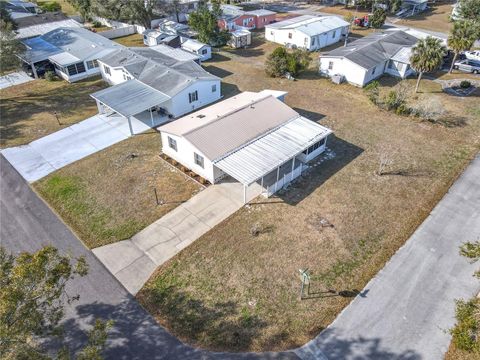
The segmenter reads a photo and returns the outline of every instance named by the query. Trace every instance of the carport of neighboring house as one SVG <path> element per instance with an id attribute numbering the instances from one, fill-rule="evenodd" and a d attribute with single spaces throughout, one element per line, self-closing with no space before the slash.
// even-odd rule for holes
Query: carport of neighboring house
<path id="1" fill-rule="evenodd" d="M 121 116 L 127 120 L 131 134 L 134 135 L 134 131 L 132 125 L 132 117 L 147 124 L 153 128 L 162 124 L 169 120 L 166 110 L 163 106 L 170 100 L 169 96 L 135 79 L 132 79 L 92 94 L 90 96 L 96 100 L 98 109 L 100 114 L 110 114 L 115 113 Z"/>
<path id="2" fill-rule="evenodd" d="M 300 175 L 305 168 L 306 163 L 317 156 L 325 150 L 327 137 L 333 131 L 300 116 L 275 130 L 232 153 L 228 154 L 220 159 L 213 161 L 214 166 L 243 184 L 244 193 L 243 198 L 245 204 L 252 195 L 246 192 L 251 191 L 256 195 L 270 196 L 291 182 Z"/>

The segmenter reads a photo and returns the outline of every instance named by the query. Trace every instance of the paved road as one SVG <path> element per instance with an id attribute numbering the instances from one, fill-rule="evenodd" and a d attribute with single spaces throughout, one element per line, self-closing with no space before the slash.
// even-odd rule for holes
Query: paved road
<path id="1" fill-rule="evenodd" d="M 0 232 L 0 243 L 11 252 L 32 251 L 50 243 L 65 252 L 76 256 L 85 255 L 90 267 L 89 274 L 83 278 L 75 279 L 70 285 L 68 290 L 72 293 L 81 295 L 80 301 L 67 308 L 65 323 L 67 332 L 67 341 L 75 349 L 84 344 L 86 339 L 83 330 L 92 323 L 94 318 L 114 319 L 115 324 L 106 353 L 106 359 L 220 359 L 297 359 L 293 353 L 234 354 L 213 353 L 196 350 L 183 344 L 155 322 L 151 317 L 97 259 L 75 236 L 31 189 L 26 182 L 12 166 L 0 154 L 0 217 L 1 221 Z"/>
<path id="2" fill-rule="evenodd" d="M 480 282 L 471 275 L 477 267 L 459 255 L 459 247 L 462 243 L 480 239 L 480 154 L 456 182 L 420 227 L 379 273 L 364 289 L 365 297 L 357 297 L 324 332 L 296 352 L 303 359 L 410 359 L 435 360 L 442 359 L 450 343 L 450 337 L 444 330 L 451 328 L 454 324 L 454 298 L 469 298 L 480 292 Z"/>

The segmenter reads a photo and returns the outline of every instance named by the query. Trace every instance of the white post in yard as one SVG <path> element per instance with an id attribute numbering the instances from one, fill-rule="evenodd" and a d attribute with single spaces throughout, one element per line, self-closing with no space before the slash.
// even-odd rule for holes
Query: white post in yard
<path id="1" fill-rule="evenodd" d="M 151 117 L 152 129 L 154 127 L 154 123 L 153 116 L 152 108 L 150 108 L 150 113 Z"/>
<path id="2" fill-rule="evenodd" d="M 129 116 L 127 116 L 127 122 L 128 120 L 129 129 L 132 137 L 134 134 L 133 129 L 131 121 L 131 117 Z"/>

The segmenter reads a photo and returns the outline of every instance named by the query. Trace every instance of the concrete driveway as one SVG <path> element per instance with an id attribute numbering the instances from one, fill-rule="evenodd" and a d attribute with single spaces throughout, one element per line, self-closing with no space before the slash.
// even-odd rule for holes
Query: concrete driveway
<path id="1" fill-rule="evenodd" d="M 2 76 L 0 76 L 0 89 L 4 89 L 12 86 L 24 83 L 35 80 L 35 79 L 29 76 L 25 73 L 25 72 L 21 71 L 20 72 L 16 72 L 12 73 Z"/>
<path id="2" fill-rule="evenodd" d="M 128 122 L 120 116 L 108 116 L 98 114 L 90 118 L 32 142 L 26 145 L 5 149 L 1 152 L 5 157 L 27 181 L 33 182 L 42 178 L 50 173 L 67 165 L 130 137 Z M 149 125 L 132 117 L 132 124 L 135 134 L 151 129 Z"/>
<path id="3" fill-rule="evenodd" d="M 135 294 L 139 291 L 157 267 L 165 262 L 243 206 L 243 186 L 237 182 L 226 182 L 217 185 L 213 185 L 205 189 L 158 220 L 137 234 L 131 239 L 100 247 L 92 250 L 99 259 L 126 288 L 130 293 Z M 259 195 L 259 189 L 250 189 L 247 200 L 250 200 Z"/>

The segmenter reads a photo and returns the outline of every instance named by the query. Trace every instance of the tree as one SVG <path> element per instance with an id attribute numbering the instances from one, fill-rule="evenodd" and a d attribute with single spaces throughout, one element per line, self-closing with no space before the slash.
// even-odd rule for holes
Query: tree
<path id="1" fill-rule="evenodd" d="M 189 15 L 189 24 L 192 29 L 198 32 L 198 38 L 201 42 L 208 43 L 212 45 L 223 45 L 227 42 L 231 35 L 228 31 L 220 30 L 218 26 L 216 14 L 221 11 L 218 3 L 213 3 L 212 11 L 210 11 L 206 5 L 202 5 L 194 12 Z"/>
<path id="2" fill-rule="evenodd" d="M 410 62 L 413 69 L 418 73 L 418 77 L 415 89 L 415 92 L 418 92 L 418 89 L 421 78 L 424 73 L 433 71 L 441 66 L 446 49 L 439 39 L 429 36 L 424 39 L 419 40 L 416 45 L 412 49 L 412 54 L 410 58 Z"/>
<path id="3" fill-rule="evenodd" d="M 3 19 L 0 25 L 0 73 L 2 74 L 6 71 L 18 68 L 21 64 L 20 56 L 24 53 L 25 49 L 24 45 L 17 39 L 12 27 L 12 23 L 3 22 Z"/>
<path id="4" fill-rule="evenodd" d="M 376 29 L 381 28 L 384 24 L 386 20 L 387 14 L 385 10 L 381 8 L 378 8 L 374 10 L 373 14 L 370 18 L 370 23 L 372 27 Z"/>
<path id="5" fill-rule="evenodd" d="M 283 47 L 277 47 L 267 58 L 265 65 L 266 74 L 271 77 L 281 77 L 289 73 L 294 76 L 306 69 L 307 69 L 311 61 L 309 53 L 305 50 L 300 49 L 296 49 L 290 52 Z"/>
<path id="6" fill-rule="evenodd" d="M 477 38 L 478 31 L 475 25 L 472 21 L 464 20 L 454 21 L 453 27 L 447 41 L 448 47 L 454 52 L 454 56 L 449 72 L 451 73 L 458 55 L 460 52 L 470 50 Z"/>
<path id="7" fill-rule="evenodd" d="M 74 8 L 74 9 L 78 11 L 84 20 L 86 20 L 90 18 L 91 11 L 92 7 L 91 1 L 89 0 L 67 0 Z"/>
<path id="8" fill-rule="evenodd" d="M 0 29 L 4 29 L 8 27 L 8 24 L 10 24 L 10 28 L 11 30 L 15 30 L 17 29 L 17 25 L 11 17 L 10 13 L 8 11 L 5 6 L 6 6 L 6 2 L 4 1 L 0 1 Z"/>
<path id="9" fill-rule="evenodd" d="M 35 337 L 61 336 L 61 328 L 59 324 L 64 314 L 64 303 L 69 304 L 79 299 L 79 295 L 71 295 L 67 293 L 66 288 L 67 282 L 77 276 L 85 276 L 89 270 L 84 257 L 79 257 L 72 262 L 72 258 L 60 254 L 56 248 L 48 246 L 34 253 L 23 253 L 16 257 L 7 253 L 4 248 L 0 246 L 0 358 L 15 359 L 48 359 L 35 341 Z M 107 332 L 112 322 L 104 322 L 99 320 L 89 335 L 89 343 L 78 356 L 79 359 L 100 359 L 100 354 L 105 344 Z M 68 349 L 64 348 L 58 354 L 58 358 L 69 359 Z"/>
<path id="10" fill-rule="evenodd" d="M 473 21 L 477 23 L 480 23 L 480 0 L 459 0 L 458 5 L 458 12 L 459 18 L 460 18 L 464 20 L 469 20 Z"/>

